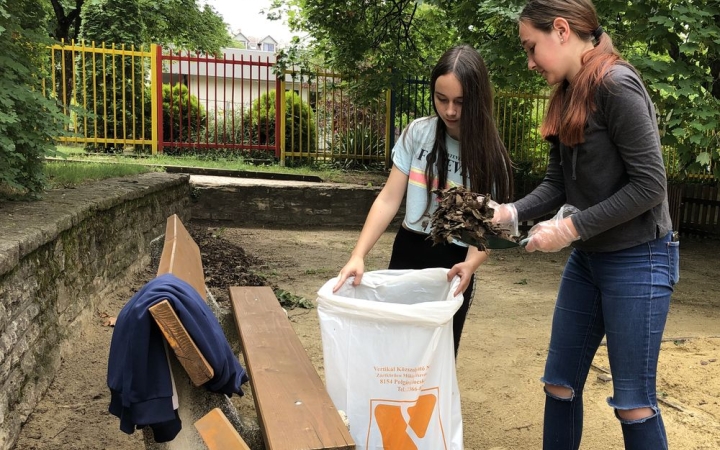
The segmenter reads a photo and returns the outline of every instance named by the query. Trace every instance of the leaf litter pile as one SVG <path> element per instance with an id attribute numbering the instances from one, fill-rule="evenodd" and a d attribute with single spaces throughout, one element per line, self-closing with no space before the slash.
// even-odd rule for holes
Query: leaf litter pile
<path id="1" fill-rule="evenodd" d="M 461 186 L 441 190 L 432 191 L 439 199 L 439 204 L 431 219 L 433 226 L 430 236 L 434 243 L 451 242 L 455 240 L 476 246 L 481 251 L 486 249 L 488 235 L 496 236 L 509 240 L 515 240 L 506 230 L 491 222 L 494 211 L 489 205 L 491 198 L 490 194 L 484 195 L 482 199 L 478 200 L 479 194 L 472 192 Z"/>
<path id="2" fill-rule="evenodd" d="M 228 287 L 233 286 L 271 286 L 281 305 L 286 308 L 291 309 L 296 307 L 307 308 L 313 308 L 312 303 L 303 297 L 292 294 L 271 284 L 262 276 L 256 273 L 252 268 L 261 267 L 265 264 L 260 259 L 246 253 L 244 249 L 223 238 L 221 229 L 202 226 L 190 223 L 187 227 L 189 233 L 200 249 L 206 285 L 220 303 L 228 299 Z"/>

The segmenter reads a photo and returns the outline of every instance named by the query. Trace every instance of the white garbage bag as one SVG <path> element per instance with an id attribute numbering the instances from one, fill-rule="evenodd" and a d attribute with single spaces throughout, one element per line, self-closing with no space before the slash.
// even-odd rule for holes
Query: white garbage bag
<path id="1" fill-rule="evenodd" d="M 436 268 L 420 270 L 385 270 L 364 273 L 360 286 L 352 286 L 352 277 L 335 294 L 331 291 L 338 278 L 329 281 L 318 291 L 318 308 L 323 346 L 326 387 L 336 407 L 347 414 L 351 434 L 358 449 L 413 450 L 463 450 L 461 409 L 455 365 L 452 318 L 463 302 L 462 294 L 453 296 L 459 282 L 457 276 L 451 283 L 447 282 L 447 269 Z"/>

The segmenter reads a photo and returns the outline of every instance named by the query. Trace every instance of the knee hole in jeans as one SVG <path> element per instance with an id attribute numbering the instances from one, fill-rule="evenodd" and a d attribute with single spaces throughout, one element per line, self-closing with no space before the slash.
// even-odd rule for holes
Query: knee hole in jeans
<path id="1" fill-rule="evenodd" d="M 562 386 L 550 384 L 546 383 L 544 387 L 545 393 L 550 396 L 558 400 L 564 400 L 569 401 L 574 398 L 574 392 L 572 388 L 566 386 Z"/>
<path id="2" fill-rule="evenodd" d="M 625 409 L 616 409 L 616 414 L 619 420 L 623 422 L 634 422 L 643 421 L 652 417 L 657 413 L 653 408 L 649 407 L 639 407 L 641 408 Z"/>

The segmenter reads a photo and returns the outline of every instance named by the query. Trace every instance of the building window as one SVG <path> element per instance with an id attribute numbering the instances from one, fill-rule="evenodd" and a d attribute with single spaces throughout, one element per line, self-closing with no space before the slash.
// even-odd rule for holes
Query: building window
<path id="1" fill-rule="evenodd" d="M 274 52 L 275 50 L 275 45 L 272 43 L 263 43 L 262 46 L 262 50 L 268 52 Z"/>

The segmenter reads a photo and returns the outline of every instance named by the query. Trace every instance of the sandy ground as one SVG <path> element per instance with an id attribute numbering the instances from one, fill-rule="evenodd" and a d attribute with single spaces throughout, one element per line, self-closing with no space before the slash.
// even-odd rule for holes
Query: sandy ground
<path id="1" fill-rule="evenodd" d="M 490 260 L 479 269 L 476 295 L 463 334 L 457 365 L 464 422 L 465 448 L 494 450 L 541 449 L 543 394 L 539 378 L 542 374 L 556 289 L 567 253 L 531 254 L 515 249 L 494 252 Z M 676 289 L 660 359 L 658 392 L 672 450 L 720 449 L 720 265 L 720 242 L 685 239 L 681 245 L 681 280 Z M 119 431 L 117 419 L 107 413 L 109 395 L 105 383 L 108 347 L 112 329 L 103 325 L 105 315 L 115 316 L 134 292 L 155 274 L 152 268 L 136 275 L 134 284 L 111 298 L 65 360 L 50 389 L 24 427 L 15 449 L 143 449 L 140 432 L 129 436 Z M 229 228 L 213 228 L 213 232 L 263 261 L 253 270 L 278 287 L 313 301 L 321 284 L 335 276 L 348 257 L 359 231 L 355 230 L 300 231 Z M 605 348 L 601 346 L 587 382 L 585 397 L 585 426 L 582 449 L 623 449 L 620 427 L 605 399 L 612 393 L 612 382 L 602 381 L 603 370 L 608 367 Z M 290 319 L 319 373 L 324 374 L 317 310 L 297 308 L 289 311 Z M 385 269 L 394 235 L 386 232 L 367 260 L 367 270 Z M 248 396 L 236 400 L 245 411 L 252 410 L 252 401 Z M 219 289 L 215 294 L 221 300 L 227 293 Z"/>

